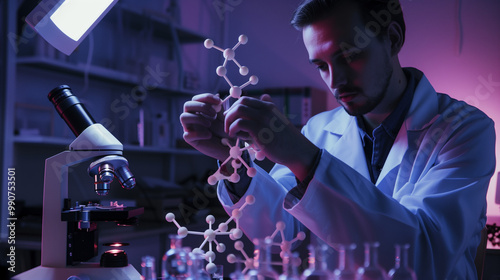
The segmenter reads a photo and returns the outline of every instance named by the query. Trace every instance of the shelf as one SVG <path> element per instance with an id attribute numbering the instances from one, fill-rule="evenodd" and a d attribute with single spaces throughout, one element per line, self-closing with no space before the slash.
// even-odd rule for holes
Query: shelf
<path id="1" fill-rule="evenodd" d="M 191 149 L 181 149 L 162 147 L 152 147 L 150 146 L 142 147 L 135 145 L 124 144 L 124 152 L 153 153 L 165 154 L 178 155 L 202 155 L 199 151 Z M 57 146 L 68 147 L 74 139 L 68 139 L 59 137 L 41 136 L 14 136 L 14 143 L 19 144 L 49 145 L 53 146 Z"/>
<path id="2" fill-rule="evenodd" d="M 122 4 L 116 11 L 122 13 L 123 21 L 130 24 L 135 29 L 140 30 L 144 29 L 148 25 L 152 24 L 153 36 L 156 38 L 161 38 L 170 41 L 176 40 L 173 35 L 173 32 L 177 33 L 177 38 L 181 44 L 198 43 L 202 43 L 206 38 L 205 36 L 187 29 L 175 23 L 171 22 L 168 15 L 154 10 L 146 9 L 138 10 Z"/>
<path id="3" fill-rule="evenodd" d="M 82 64 L 72 64 L 67 62 L 40 56 L 31 56 L 29 57 L 20 57 L 16 60 L 18 65 L 23 66 L 39 68 L 74 75 L 84 75 L 86 71 L 85 68 L 86 66 Z M 126 85 L 136 86 L 140 84 L 139 78 L 135 75 L 99 66 L 91 65 L 88 69 L 89 76 L 94 78 L 112 82 L 117 82 Z M 182 89 L 176 89 L 164 86 L 159 86 L 153 90 L 175 95 L 185 95 L 192 96 L 198 93 L 194 91 Z"/>

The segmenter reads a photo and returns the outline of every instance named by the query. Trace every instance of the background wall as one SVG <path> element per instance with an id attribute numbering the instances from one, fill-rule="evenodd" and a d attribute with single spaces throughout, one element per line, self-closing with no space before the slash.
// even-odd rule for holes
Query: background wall
<path id="1" fill-rule="evenodd" d="M 457 99 L 463 100 L 481 109 L 496 122 L 496 130 L 500 131 L 500 54 L 500 16 L 500 1 L 494 0 L 438 0 L 401 0 L 407 26 L 406 42 L 400 54 L 401 65 L 416 67 L 423 71 L 438 92 L 445 92 Z M 229 42 L 235 42 L 238 35 L 244 33 L 250 37 L 249 45 L 239 53 L 241 61 L 247 62 L 251 70 L 260 75 L 259 87 L 285 86 L 311 86 L 327 89 L 313 66 L 309 64 L 307 54 L 302 42 L 301 34 L 288 25 L 293 11 L 301 1 L 293 0 L 255 1 L 241 0 L 239 1 L 227 1 L 236 4 L 226 15 Z M 495 201 L 497 178 L 496 173 L 491 180 L 488 196 L 488 211 L 489 221 L 500 220 L 500 207 Z M 500 155 L 497 151 L 497 174 L 500 170 Z M 330 98 L 329 106 L 336 106 L 335 101 Z M 497 148 L 500 143 L 497 136 Z"/>

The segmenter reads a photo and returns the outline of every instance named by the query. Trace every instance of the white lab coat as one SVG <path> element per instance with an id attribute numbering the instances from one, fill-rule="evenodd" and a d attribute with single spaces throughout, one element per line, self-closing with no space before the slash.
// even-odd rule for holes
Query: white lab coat
<path id="1" fill-rule="evenodd" d="M 246 208 L 239 224 L 249 238 L 265 237 L 273 232 L 277 221 L 285 221 L 287 226 L 287 240 L 291 240 L 299 230 L 306 228 L 332 246 L 337 243 L 356 243 L 361 253 L 364 241 L 380 241 L 379 262 L 388 270 L 394 265 L 394 244 L 410 243 L 410 263 L 420 279 L 477 279 L 474 261 L 481 230 L 486 224 L 486 194 L 489 182 L 495 168 L 495 134 L 493 121 L 477 109 L 435 91 L 424 75 L 417 86 L 411 106 L 387 159 L 376 184 L 371 183 L 356 120 L 341 108 L 319 114 L 311 119 L 303 129 L 303 134 L 323 150 L 319 164 L 304 196 L 299 200 L 289 193 L 290 189 L 296 186 L 296 179 L 287 167 L 277 165 L 269 174 L 259 168 L 245 195 L 254 195 L 257 203 Z M 242 204 L 245 199 L 233 204 L 222 182 L 218 188 L 219 199 L 228 213 Z"/>

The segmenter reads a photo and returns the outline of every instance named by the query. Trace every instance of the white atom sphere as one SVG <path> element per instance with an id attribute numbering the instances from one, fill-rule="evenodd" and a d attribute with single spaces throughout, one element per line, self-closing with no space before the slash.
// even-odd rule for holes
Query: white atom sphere
<path id="1" fill-rule="evenodd" d="M 255 268 L 254 267 L 254 260 L 252 259 L 248 259 L 246 260 L 245 261 L 245 267 Z"/>
<path id="2" fill-rule="evenodd" d="M 231 86 L 230 92 L 230 96 L 234 98 L 239 99 L 241 97 L 242 93 L 242 92 L 241 88 L 237 86 L 233 86 L 232 88 Z"/>
<path id="3" fill-rule="evenodd" d="M 249 80 L 252 85 L 256 85 L 257 84 L 259 80 L 257 76 L 253 75 L 252 75 Z"/>
<path id="4" fill-rule="evenodd" d="M 210 185 L 215 185 L 218 181 L 217 177 L 213 175 L 212 175 L 208 177 L 208 180 L 207 180 Z"/>
<path id="5" fill-rule="evenodd" d="M 284 222 L 282 221 L 280 221 L 276 223 L 276 229 L 280 230 L 284 230 L 286 226 Z"/>
<path id="6" fill-rule="evenodd" d="M 188 232 L 188 229 L 185 227 L 180 227 L 177 232 L 177 233 L 180 237 L 184 237 L 187 236 Z"/>
<path id="7" fill-rule="evenodd" d="M 208 215 L 206 218 L 206 222 L 209 224 L 213 224 L 215 221 L 215 217 L 212 215 Z"/>
<path id="8" fill-rule="evenodd" d="M 175 215 L 172 213 L 167 213 L 165 217 L 165 218 L 167 222 L 171 222 L 175 219 Z"/>
<path id="9" fill-rule="evenodd" d="M 297 234 L 297 238 L 300 240 L 304 240 L 306 238 L 306 234 L 304 232 L 300 232 Z"/>
<path id="10" fill-rule="evenodd" d="M 230 235 L 230 237 L 233 241 L 234 240 L 240 239 L 243 235 L 243 234 L 242 230 L 238 229 L 233 229 Z"/>
<path id="11" fill-rule="evenodd" d="M 223 138 L 222 137 L 221 142 L 223 145 L 229 146 L 229 139 L 227 138 Z"/>
<path id="12" fill-rule="evenodd" d="M 247 36 L 243 34 L 241 35 L 240 35 L 238 39 L 241 44 L 246 44 L 248 41 L 248 36 Z"/>
<path id="13" fill-rule="evenodd" d="M 226 67 L 222 66 L 218 66 L 216 70 L 217 75 L 221 77 L 225 76 L 227 74 L 227 70 Z"/>
<path id="14" fill-rule="evenodd" d="M 227 232 L 228 228 L 228 225 L 225 223 L 221 223 L 220 225 L 219 223 L 218 230 L 221 232 Z"/>
<path id="15" fill-rule="evenodd" d="M 249 195 L 245 198 L 245 202 L 249 205 L 251 205 L 255 203 L 255 197 L 253 195 Z"/>
<path id="16" fill-rule="evenodd" d="M 226 247 L 223 243 L 219 243 L 216 247 L 216 250 L 220 253 L 221 253 L 225 252 L 226 248 Z"/>
<path id="17" fill-rule="evenodd" d="M 211 261 L 213 262 L 214 261 L 216 257 L 215 252 L 211 251 L 210 251 L 206 253 L 205 256 L 205 260 L 210 262 Z"/>
<path id="18" fill-rule="evenodd" d="M 208 241 L 212 241 L 215 240 L 216 236 L 216 235 L 215 231 L 211 229 L 207 229 L 206 231 L 205 229 L 204 235 L 204 239 L 205 237 Z"/>
<path id="19" fill-rule="evenodd" d="M 211 39 L 206 39 L 204 42 L 204 44 L 205 48 L 210 49 L 214 46 L 214 41 Z"/>
<path id="20" fill-rule="evenodd" d="M 280 246 L 281 250 L 284 251 L 289 251 L 291 247 L 291 243 L 288 241 L 282 241 L 282 242 Z"/>
<path id="21" fill-rule="evenodd" d="M 235 183 L 239 182 L 240 178 L 240 177 L 237 173 L 233 173 L 228 180 L 233 183 Z"/>
<path id="22" fill-rule="evenodd" d="M 249 177 L 253 177 L 255 176 L 257 172 L 256 168 L 252 167 L 251 167 L 247 170 L 247 174 Z"/>
<path id="23" fill-rule="evenodd" d="M 244 66 L 242 66 L 239 70 L 240 75 L 245 76 L 249 73 L 249 71 L 248 67 Z"/>
<path id="24" fill-rule="evenodd" d="M 235 56 L 236 55 L 234 50 L 229 48 L 227 49 L 225 49 L 223 53 L 224 58 L 225 58 L 229 60 L 233 60 Z"/>
<path id="25" fill-rule="evenodd" d="M 204 254 L 204 251 L 203 250 L 199 248 L 196 248 L 192 250 L 192 253 L 195 254 L 200 254 L 200 255 Z"/>
<path id="26" fill-rule="evenodd" d="M 235 219 L 237 219 L 241 218 L 242 214 L 242 211 L 239 209 L 234 209 L 232 212 L 231 216 Z"/>
<path id="27" fill-rule="evenodd" d="M 235 159 L 239 158 L 242 154 L 242 152 L 240 148 L 241 147 L 235 146 L 233 146 L 230 150 L 230 154 L 231 158 Z"/>
<path id="28" fill-rule="evenodd" d="M 206 265 L 206 269 L 207 273 L 212 274 L 216 272 L 217 268 L 217 266 L 213 263 L 209 263 Z"/>
<path id="29" fill-rule="evenodd" d="M 241 241 L 236 241 L 234 244 L 235 249 L 238 250 L 242 250 L 244 247 L 244 243 Z"/>
<path id="30" fill-rule="evenodd" d="M 241 167 L 242 165 L 241 161 L 237 160 L 233 160 L 231 163 L 231 166 L 235 169 L 237 169 Z"/>
<path id="31" fill-rule="evenodd" d="M 236 256 L 233 254 L 229 254 L 227 257 L 227 262 L 230 263 L 235 263 L 237 260 Z"/>
<path id="32" fill-rule="evenodd" d="M 255 158 L 260 161 L 261 161 L 265 158 L 265 154 L 263 152 L 259 151 L 258 150 L 255 154 Z"/>

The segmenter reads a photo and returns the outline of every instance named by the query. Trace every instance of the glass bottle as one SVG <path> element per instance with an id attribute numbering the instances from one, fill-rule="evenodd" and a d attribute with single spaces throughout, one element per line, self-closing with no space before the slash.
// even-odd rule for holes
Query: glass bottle
<path id="1" fill-rule="evenodd" d="M 339 264 L 337 269 L 335 269 L 334 274 L 336 280 L 355 280 L 356 274 L 354 259 L 354 251 L 356 248 L 356 244 L 345 245 L 343 244 L 338 244 L 339 256 Z"/>
<path id="2" fill-rule="evenodd" d="M 162 257 L 162 264 L 161 266 L 162 278 L 166 280 L 170 280 L 185 279 L 187 274 L 188 266 L 188 255 L 189 251 L 182 247 L 182 239 L 180 236 L 172 234 L 173 235 L 169 235 L 170 241 L 170 247 Z"/>
<path id="3" fill-rule="evenodd" d="M 211 280 L 211 276 L 207 273 L 204 267 L 204 264 L 205 258 L 203 253 L 195 252 L 191 252 L 190 254 L 189 252 L 188 270 L 187 277 L 182 279 L 191 280 Z"/>
<path id="4" fill-rule="evenodd" d="M 395 266 L 389 272 L 389 279 L 394 280 L 417 280 L 415 272 L 409 267 L 408 262 L 408 252 L 410 245 L 406 244 L 402 245 L 396 244 L 395 247 Z"/>
<path id="5" fill-rule="evenodd" d="M 296 262 L 298 260 L 300 261 L 298 254 L 299 253 L 294 253 L 290 255 L 289 253 L 285 252 L 283 258 L 283 269 L 282 273 L 279 277 L 280 280 L 300 280 L 300 276 L 298 273 Z"/>
<path id="6" fill-rule="evenodd" d="M 155 260 L 155 258 L 151 256 L 144 256 L 142 257 L 141 268 L 141 280 L 156 280 Z"/>
<path id="7" fill-rule="evenodd" d="M 265 238 L 267 239 L 259 239 L 254 242 L 256 249 L 254 252 L 254 262 L 256 257 L 258 259 L 254 265 L 257 268 L 248 271 L 246 279 L 249 280 L 279 280 L 279 276 L 277 272 L 272 269 L 271 264 L 271 250 L 272 240 Z"/>
<path id="8" fill-rule="evenodd" d="M 235 271 L 230 274 L 230 279 L 233 280 L 245 280 L 245 276 L 242 272 L 240 259 L 237 258 L 235 267 Z"/>
<path id="9" fill-rule="evenodd" d="M 387 280 L 387 274 L 385 270 L 379 265 L 378 260 L 378 247 L 381 245 L 377 242 L 372 243 L 365 243 L 364 246 L 365 250 L 364 254 L 365 256 L 364 263 L 363 267 L 358 268 L 356 279 L 359 280 Z"/>
<path id="10" fill-rule="evenodd" d="M 327 264 L 326 259 L 328 247 L 326 244 L 323 244 L 318 246 L 309 245 L 308 250 L 309 248 L 309 268 L 304 271 L 302 275 L 302 279 L 307 280 L 326 280 L 333 279 L 333 275 L 327 268 Z"/>

